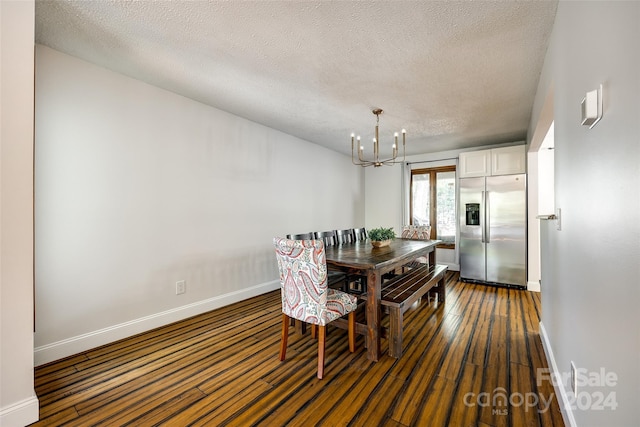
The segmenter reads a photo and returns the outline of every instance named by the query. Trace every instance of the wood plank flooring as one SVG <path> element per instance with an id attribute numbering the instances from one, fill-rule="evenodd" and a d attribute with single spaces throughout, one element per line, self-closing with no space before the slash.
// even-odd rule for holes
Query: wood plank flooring
<path id="1" fill-rule="evenodd" d="M 562 419 L 552 385 L 548 380 L 538 381 L 537 370 L 547 368 L 538 330 L 540 307 L 539 293 L 462 283 L 455 272 L 447 275 L 446 303 L 423 304 L 405 314 L 404 355 L 398 360 L 386 355 L 387 341 L 381 342 L 385 355 L 376 364 L 367 360 L 363 337 L 358 337 L 356 353 L 349 353 L 346 331 L 330 327 L 327 339 L 325 379 L 316 379 L 317 345 L 308 332 L 301 336 L 291 327 L 286 361 L 278 361 L 281 312 L 280 292 L 276 291 L 36 368 L 36 390 L 40 403 L 40 421 L 33 426 L 156 425 L 185 426 L 312 426 L 563 426 Z"/>

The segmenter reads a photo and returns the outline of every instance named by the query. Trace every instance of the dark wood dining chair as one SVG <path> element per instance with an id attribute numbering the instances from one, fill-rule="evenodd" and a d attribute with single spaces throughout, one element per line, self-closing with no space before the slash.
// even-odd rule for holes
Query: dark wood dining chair
<path id="1" fill-rule="evenodd" d="M 325 247 L 337 245 L 337 240 L 336 231 L 334 230 L 329 230 L 331 231 L 318 232 L 314 232 L 314 238 L 319 240 L 323 240 Z"/>
<path id="2" fill-rule="evenodd" d="M 312 240 L 314 239 L 314 235 L 313 231 L 308 233 L 294 234 L 290 234 L 286 235 L 287 239 L 296 240 Z"/>
<path id="3" fill-rule="evenodd" d="M 294 240 L 279 238 L 274 238 L 273 243 L 275 247 L 280 279 L 282 296 L 282 324 L 280 354 L 280 360 L 285 361 L 290 319 L 293 318 L 312 325 L 312 333 L 317 329 L 318 345 L 317 377 L 322 380 L 324 373 L 326 325 L 339 318 L 348 315 L 348 340 L 350 352 L 355 352 L 355 312 L 358 306 L 357 297 L 328 287 L 326 276 L 327 269 L 324 243 L 320 240 Z"/>
<path id="4" fill-rule="evenodd" d="M 329 287 L 346 291 L 348 286 L 347 276 L 344 272 L 336 271 L 328 271 L 327 275 L 328 283 Z M 335 230 L 329 230 L 331 231 L 318 232 L 314 232 L 314 238 L 317 240 L 323 240 L 325 247 L 335 246 L 337 243 L 337 238 Z"/>
<path id="5" fill-rule="evenodd" d="M 359 275 L 351 274 L 347 276 L 347 285 L 346 291 L 349 292 L 359 293 L 363 293 L 366 287 L 366 277 Z M 354 243 L 358 240 L 358 235 L 355 229 L 346 229 L 342 230 L 336 230 L 336 238 L 339 245 L 343 244 L 347 244 Z M 362 234 L 360 231 L 360 237 Z M 363 229 L 357 229 L 360 230 L 365 230 Z"/>
<path id="6" fill-rule="evenodd" d="M 367 233 L 366 228 L 362 227 L 364 228 L 360 228 L 354 229 L 355 240 L 358 241 L 363 241 L 367 239 L 368 238 L 368 234 Z"/>
<path id="7" fill-rule="evenodd" d="M 335 233 L 336 231 L 337 244 L 341 245 L 342 244 L 354 243 L 355 241 L 355 234 L 354 229 L 345 229 L 343 230 L 336 230 Z"/>

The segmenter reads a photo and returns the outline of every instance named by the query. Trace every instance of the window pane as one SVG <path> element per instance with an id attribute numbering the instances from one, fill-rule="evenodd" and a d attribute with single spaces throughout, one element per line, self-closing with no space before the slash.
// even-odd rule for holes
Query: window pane
<path id="1" fill-rule="evenodd" d="M 412 176 L 412 216 L 413 214 L 412 223 L 414 225 L 430 225 L 429 221 L 430 217 L 429 212 L 430 191 L 429 176 L 428 174 L 417 174 Z"/>
<path id="2" fill-rule="evenodd" d="M 437 220 L 436 238 L 451 243 L 455 242 L 456 220 L 455 185 L 455 172 L 438 172 L 436 175 L 436 182 L 437 210 L 436 214 Z"/>

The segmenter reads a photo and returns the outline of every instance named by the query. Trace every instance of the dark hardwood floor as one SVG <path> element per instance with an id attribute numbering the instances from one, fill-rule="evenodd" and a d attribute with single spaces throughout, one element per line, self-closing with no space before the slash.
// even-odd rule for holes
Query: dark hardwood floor
<path id="1" fill-rule="evenodd" d="M 329 327 L 325 379 L 316 379 L 317 345 L 308 332 L 302 336 L 291 327 L 286 362 L 278 361 L 281 313 L 280 291 L 276 291 L 43 366 L 36 368 L 36 389 L 40 404 L 40 421 L 33 426 L 118 425 L 303 426 L 544 426 L 563 425 L 554 390 L 546 375 L 538 376 L 538 370 L 547 368 L 538 330 L 540 307 L 539 293 L 457 282 L 457 273 L 448 273 L 447 302 L 426 304 L 406 313 L 403 356 L 396 360 L 385 354 L 377 364 L 367 360 L 362 336 L 357 339 L 357 352 L 349 354 L 346 331 Z M 383 339 L 382 347 L 386 353 L 387 343 Z"/>

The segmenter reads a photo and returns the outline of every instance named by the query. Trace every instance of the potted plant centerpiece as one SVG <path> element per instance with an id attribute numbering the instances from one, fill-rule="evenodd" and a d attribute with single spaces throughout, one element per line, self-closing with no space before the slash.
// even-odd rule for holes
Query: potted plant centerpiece
<path id="1" fill-rule="evenodd" d="M 396 237 L 395 233 L 392 227 L 390 228 L 381 228 L 374 228 L 368 231 L 368 236 L 371 241 L 371 244 L 375 247 L 381 247 L 389 245 L 392 239 Z"/>

